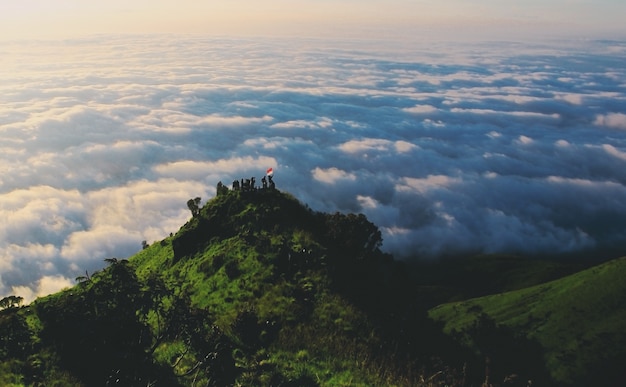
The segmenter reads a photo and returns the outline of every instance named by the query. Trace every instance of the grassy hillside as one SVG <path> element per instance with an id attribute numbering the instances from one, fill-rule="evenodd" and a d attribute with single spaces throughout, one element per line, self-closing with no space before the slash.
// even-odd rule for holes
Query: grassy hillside
<path id="1" fill-rule="evenodd" d="M 1 385 L 39 385 L 79 386 L 118 385 L 216 386 L 235 385 L 301 386 L 416 385 L 427 370 L 417 361 L 400 330 L 389 329 L 390 324 L 405 324 L 410 313 L 402 310 L 411 304 L 401 297 L 393 297 L 407 284 L 390 257 L 380 252 L 380 231 L 362 215 L 315 213 L 291 196 L 275 190 L 227 191 L 208 202 L 175 235 L 153 244 L 129 259 L 107 259 L 108 267 L 86 278 L 71 289 L 37 300 L 28 307 L 0 310 L 0 326 L 9 339 L 0 342 Z"/>
<path id="2" fill-rule="evenodd" d="M 474 350 L 490 357 L 492 362 L 513 363 L 522 357 L 511 356 L 511 352 L 520 350 L 519 344 L 530 355 L 534 354 L 540 358 L 533 372 L 540 373 L 542 365 L 555 382 L 571 385 L 611 385 L 624 378 L 623 363 L 626 357 L 626 283 L 623 279 L 626 275 L 626 258 L 622 258 L 543 284 L 520 290 L 497 294 L 439 306 L 429 312 L 430 317 L 444 324 L 444 331 Z M 514 368 L 515 364 L 507 365 Z"/>
<path id="3" fill-rule="evenodd" d="M 78 279 L 74 287 L 40 299 L 22 308 L 14 297 L 0 302 L 0 386 L 260 386 L 478 386 L 485 380 L 485 355 L 490 357 L 490 378 L 501 382 L 510 372 L 547 382 L 553 379 L 572 384 L 599 380 L 592 373 L 601 370 L 613 378 L 615 359 L 624 356 L 623 314 L 624 288 L 618 280 L 624 273 L 623 259 L 550 282 L 544 282 L 572 273 L 576 266 L 504 256 L 483 256 L 435 264 L 413 265 L 396 261 L 380 251 L 381 233 L 364 215 L 314 212 L 290 195 L 276 190 L 233 191 L 221 189 L 218 196 L 192 211 L 194 216 L 173 235 L 149 246 L 129 259 L 108 258 L 105 269 Z M 452 300 L 467 300 L 441 306 L 427 312 L 432 306 Z M 481 298 L 468 298 L 496 292 L 500 294 Z"/>

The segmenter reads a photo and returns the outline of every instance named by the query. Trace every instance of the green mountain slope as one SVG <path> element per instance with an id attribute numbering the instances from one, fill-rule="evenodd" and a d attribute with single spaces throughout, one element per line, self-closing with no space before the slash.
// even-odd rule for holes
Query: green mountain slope
<path id="1" fill-rule="evenodd" d="M 407 349 L 398 347 L 404 336 L 388 327 L 389 316 L 410 303 L 401 297 L 391 298 L 407 284 L 389 256 L 380 252 L 380 231 L 362 215 L 314 213 L 290 195 L 274 190 L 224 191 L 200 209 L 175 235 L 153 244 L 128 260 L 108 259 L 108 267 L 86 278 L 71 289 L 39 299 L 27 307 L 0 310 L 0 328 L 10 333 L 0 344 L 1 384 L 78 386 L 118 385 L 215 386 L 236 385 L 306 386 L 329 385 L 404 385 L 417 383 L 419 372 L 397 360 L 413 358 Z"/>
<path id="2" fill-rule="evenodd" d="M 485 379 L 484 355 L 490 356 L 490 380 L 499 381 L 514 372 L 537 381 L 551 382 L 552 378 L 572 385 L 596 380 L 592 374 L 600 369 L 613 378 L 615 360 L 623 356 L 623 288 L 617 279 L 623 274 L 623 259 L 547 283 L 542 283 L 572 273 L 576 266 L 504 256 L 484 256 L 435 264 L 415 265 L 396 261 L 380 251 L 381 231 L 363 215 L 314 212 L 287 193 L 272 189 L 242 191 L 222 190 L 201 208 L 190 206 L 193 216 L 173 235 L 151 245 L 129 259 L 107 258 L 107 268 L 77 280 L 76 286 L 21 307 L 17 298 L 0 300 L 0 386 L 308 386 L 479 386 Z M 429 311 L 436 304 L 461 299 L 466 301 L 442 305 Z M 501 294 L 480 298 L 469 298 L 494 292 Z"/>
<path id="3" fill-rule="evenodd" d="M 626 275 L 626 258 L 622 258 L 543 284 L 520 290 L 497 294 L 439 306 L 429 312 L 430 317 L 444 324 L 444 331 L 476 351 L 491 357 L 491 362 L 514 363 L 523 357 L 511 356 L 511 352 L 521 350 L 514 345 L 524 342 L 524 350 L 540 359 L 534 366 L 537 373 L 542 364 L 554 381 L 569 385 L 611 385 L 624 377 L 623 363 L 626 357 L 626 283 L 623 279 Z M 514 368 L 515 364 L 507 365 Z"/>

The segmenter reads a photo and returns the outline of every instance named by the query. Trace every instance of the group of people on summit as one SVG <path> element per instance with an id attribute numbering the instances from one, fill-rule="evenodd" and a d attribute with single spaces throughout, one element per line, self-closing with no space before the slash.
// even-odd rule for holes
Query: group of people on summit
<path id="1" fill-rule="evenodd" d="M 252 191 L 256 189 L 255 187 L 256 181 L 254 176 L 249 179 L 234 180 L 232 184 L 232 189 L 235 191 Z M 262 189 L 275 189 L 275 184 L 273 180 L 273 171 L 271 167 L 267 172 L 266 176 L 263 176 L 261 180 L 262 184 Z"/>

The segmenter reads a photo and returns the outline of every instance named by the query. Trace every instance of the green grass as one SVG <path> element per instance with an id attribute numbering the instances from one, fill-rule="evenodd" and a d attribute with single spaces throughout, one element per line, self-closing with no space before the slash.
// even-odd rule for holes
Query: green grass
<path id="1" fill-rule="evenodd" d="M 444 330 L 449 333 L 458 332 L 468 332 L 482 313 L 494 320 L 496 324 L 522 333 L 526 338 L 537 342 L 545 350 L 544 363 L 555 381 L 570 384 L 576 384 L 593 370 L 615 372 L 613 361 L 623 355 L 626 342 L 626 295 L 626 257 L 599 265 L 551 282 L 520 290 L 502 293 L 439 306 L 430 310 L 429 317 L 444 323 Z M 480 345 L 467 336 L 463 340 L 473 346 Z"/>

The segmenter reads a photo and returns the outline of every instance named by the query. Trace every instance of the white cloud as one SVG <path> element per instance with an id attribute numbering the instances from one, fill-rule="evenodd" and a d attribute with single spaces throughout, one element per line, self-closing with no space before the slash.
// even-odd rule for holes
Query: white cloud
<path id="1" fill-rule="evenodd" d="M 396 186 L 396 190 L 403 192 L 408 192 L 425 193 L 429 191 L 443 188 L 447 188 L 462 182 L 461 179 L 443 175 L 430 175 L 425 178 L 415 178 L 407 177 L 401 178 Z"/>
<path id="2" fill-rule="evenodd" d="M 519 144 L 524 145 L 528 145 L 533 143 L 534 141 L 533 139 L 529 137 L 524 135 L 520 135 L 517 139 L 516 142 Z"/>
<path id="3" fill-rule="evenodd" d="M 409 113 L 418 114 L 429 114 L 437 112 L 438 110 L 437 108 L 431 105 L 416 105 L 416 106 L 409 108 L 404 108 L 403 110 Z"/>
<path id="4" fill-rule="evenodd" d="M 624 187 L 620 184 L 609 181 L 596 181 L 588 179 L 576 178 L 569 178 L 558 176 L 550 176 L 546 178 L 546 181 L 550 183 L 564 185 L 568 185 L 574 187 L 582 188 L 586 190 L 589 189 L 599 190 L 606 189 L 619 189 Z"/>
<path id="5" fill-rule="evenodd" d="M 266 115 L 262 117 L 244 117 L 240 116 L 228 117 L 221 116 L 217 114 L 213 114 L 202 118 L 197 121 L 196 125 L 204 125 L 222 127 L 231 127 L 262 123 L 265 122 L 270 122 L 273 120 L 271 116 Z"/>
<path id="6" fill-rule="evenodd" d="M 614 146 L 609 144 L 605 144 L 601 146 L 607 153 L 615 157 L 624 161 L 626 161 L 626 151 L 621 151 Z"/>
<path id="7" fill-rule="evenodd" d="M 298 120 L 290 120 L 283 122 L 276 123 L 270 126 L 273 129 L 324 129 L 332 127 L 332 120 L 326 117 L 322 117 L 316 121 Z"/>
<path id="8" fill-rule="evenodd" d="M 84 208 L 83 197 L 78 191 L 74 190 L 69 191 L 56 189 L 48 186 L 36 186 L 27 189 L 17 190 L 4 194 L 0 203 L 0 215 L 4 220 L 0 226 L 0 238 L 16 243 L 23 244 L 41 243 L 45 244 L 57 242 L 62 239 L 64 234 L 80 228 L 85 221 L 83 216 Z"/>
<path id="9" fill-rule="evenodd" d="M 185 201 L 200 195 L 204 202 L 214 195 L 216 183 L 253 176 L 260 178 L 268 167 L 274 167 L 276 185 L 319 211 L 361 211 L 382 228 L 385 248 L 400 257 L 418 256 L 423 258 L 482 252 L 609 255 L 623 248 L 626 238 L 626 141 L 615 131 L 625 128 L 626 72 L 619 67 L 624 51 L 615 49 L 615 42 L 578 40 L 527 46 L 519 43 L 390 42 L 287 39 L 277 40 L 147 35 L 93 37 L 67 41 L 5 43 L 0 61 L 0 133 L 0 296 L 20 288 L 32 298 L 72 277 L 103 267 L 102 258 L 129 256 L 140 249 L 142 239 L 152 243 L 176 231 L 190 217 Z"/>
<path id="10" fill-rule="evenodd" d="M 600 126 L 604 126 L 615 129 L 626 130 L 626 114 L 622 113 L 611 113 L 607 114 L 601 114 L 596 117 L 595 124 Z"/>
<path id="11" fill-rule="evenodd" d="M 512 116 L 525 117 L 539 119 L 558 119 L 559 115 L 554 113 L 552 114 L 547 114 L 535 112 L 519 111 L 502 111 L 490 109 L 479 109 L 453 108 L 449 110 L 453 113 L 467 113 L 481 115 L 497 115 L 504 116 L 508 115 Z"/>
<path id="12" fill-rule="evenodd" d="M 386 151 L 390 148 L 391 141 L 383 139 L 366 139 L 362 140 L 351 140 L 339 146 L 339 148 L 343 151 L 347 153 L 357 153 L 371 151 Z"/>
<path id="13" fill-rule="evenodd" d="M 61 250 L 61 257 L 72 262 L 82 262 L 97 259 L 101 260 L 108 257 L 114 256 L 116 251 L 125 250 L 132 252 L 138 250 L 137 246 L 141 243 L 142 238 L 140 233 L 131 231 L 119 226 L 109 226 L 107 225 L 88 230 L 75 232 L 69 235 L 64 245 Z"/>
<path id="14" fill-rule="evenodd" d="M 30 260 L 36 262 L 40 267 L 44 267 L 51 260 L 58 256 L 59 252 L 55 245 L 50 243 L 46 244 L 34 243 L 26 243 L 22 245 L 12 244 L 3 246 L 0 258 L 0 269 L 6 272 L 10 271 L 17 262 L 19 260 Z"/>
<path id="15" fill-rule="evenodd" d="M 29 303 L 38 297 L 47 295 L 72 287 L 75 283 L 67 278 L 60 275 L 55 275 L 53 276 L 44 276 L 37 280 L 33 287 L 27 286 L 13 286 L 11 289 L 11 293 L 23 297 L 25 303 Z"/>
<path id="16" fill-rule="evenodd" d="M 571 104 L 576 105 L 582 105 L 584 99 L 584 95 L 578 94 L 568 93 L 564 93 L 566 94 L 559 94 L 555 97 L 558 99 L 563 100 Z"/>
<path id="17" fill-rule="evenodd" d="M 154 171 L 163 176 L 178 178 L 200 180 L 209 175 L 227 175 L 253 171 L 262 174 L 269 167 L 273 167 L 277 165 L 276 160 L 272 157 L 263 156 L 257 157 L 246 156 L 244 157 L 236 157 L 228 159 L 222 159 L 215 161 L 198 161 L 186 160 L 167 163 L 154 166 Z"/>
<path id="18" fill-rule="evenodd" d="M 400 140 L 398 141 L 392 141 L 384 139 L 379 139 L 367 138 L 369 139 L 355 140 L 351 140 L 340 145 L 339 149 L 349 154 L 373 152 L 387 152 L 394 149 L 397 153 L 406 153 L 418 148 L 416 145 L 409 142 Z"/>
<path id="19" fill-rule="evenodd" d="M 376 199 L 373 198 L 369 196 L 357 195 L 357 200 L 361 206 L 361 207 L 369 209 L 376 209 L 379 205 L 379 204 Z"/>
<path id="20" fill-rule="evenodd" d="M 419 148 L 418 147 L 418 146 L 409 142 L 400 140 L 395 142 L 394 145 L 395 148 L 398 153 L 407 153 L 412 151 Z"/>
<path id="21" fill-rule="evenodd" d="M 311 171 L 312 177 L 316 180 L 326 184 L 335 184 L 341 181 L 356 181 L 356 174 L 347 172 L 343 170 L 333 167 L 325 169 L 317 167 Z"/>

